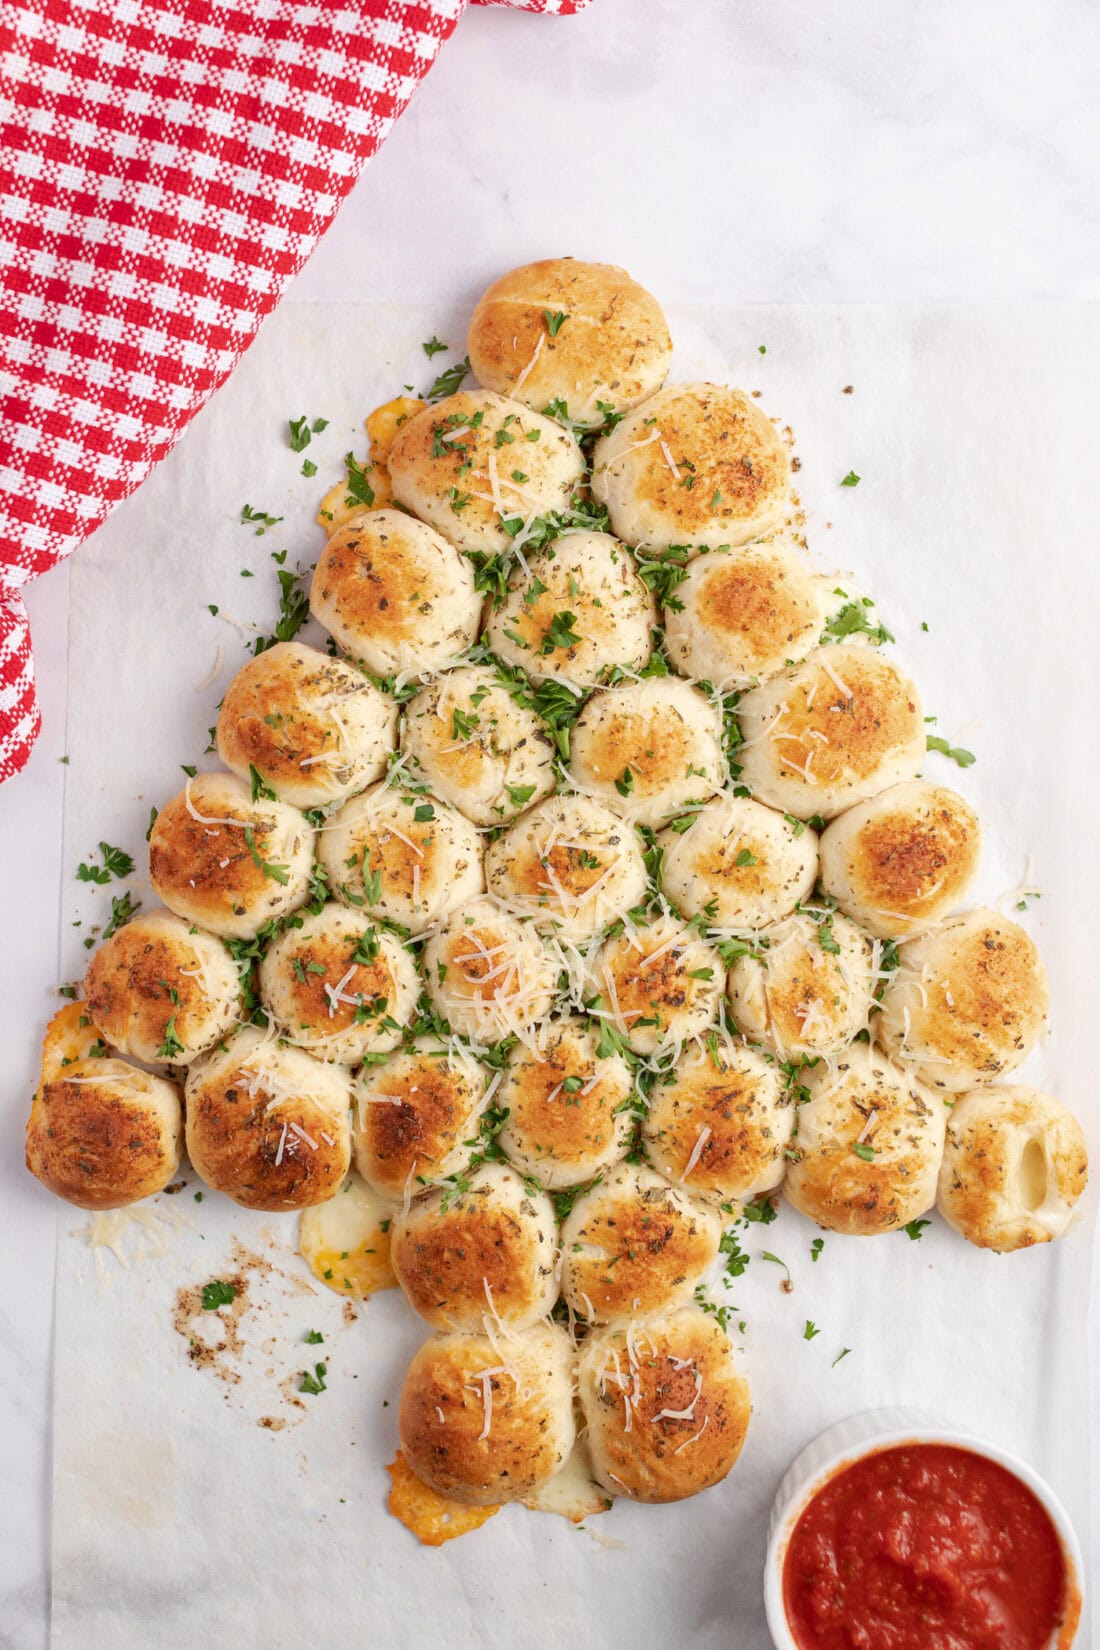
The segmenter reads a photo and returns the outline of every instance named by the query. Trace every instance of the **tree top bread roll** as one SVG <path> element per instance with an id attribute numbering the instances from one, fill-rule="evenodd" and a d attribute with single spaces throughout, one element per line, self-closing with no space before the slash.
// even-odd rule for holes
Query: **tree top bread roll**
<path id="1" fill-rule="evenodd" d="M 565 258 L 552 258 L 521 266 L 498 278 L 479 299 L 469 328 L 468 355 L 475 376 L 486 387 L 540 409 L 559 402 L 573 421 L 594 426 L 602 424 L 609 412 L 623 412 L 659 388 L 667 375 L 673 349 L 660 305 L 620 267 Z"/>

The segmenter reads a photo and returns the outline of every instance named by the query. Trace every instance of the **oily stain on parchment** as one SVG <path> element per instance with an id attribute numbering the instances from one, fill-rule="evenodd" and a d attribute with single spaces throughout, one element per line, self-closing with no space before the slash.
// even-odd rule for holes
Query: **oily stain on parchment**
<path id="1" fill-rule="evenodd" d="M 309 1408 L 298 1392 L 302 1370 L 315 1348 L 302 1346 L 298 1334 L 270 1333 L 262 1339 L 254 1338 L 256 1326 L 274 1328 L 287 1317 L 279 1298 L 316 1294 L 313 1284 L 281 1268 L 234 1237 L 229 1257 L 212 1275 L 235 1290 L 232 1300 L 212 1311 L 203 1307 L 203 1284 L 178 1289 L 172 1314 L 174 1331 L 187 1342 L 190 1365 L 221 1384 L 225 1400 L 251 1409 L 258 1397 L 276 1412 L 259 1414 L 255 1424 L 274 1433 L 302 1422 Z M 347 1329 L 358 1317 L 352 1304 L 346 1301 L 342 1321 Z M 296 1367 L 286 1368 L 288 1355 Z"/>

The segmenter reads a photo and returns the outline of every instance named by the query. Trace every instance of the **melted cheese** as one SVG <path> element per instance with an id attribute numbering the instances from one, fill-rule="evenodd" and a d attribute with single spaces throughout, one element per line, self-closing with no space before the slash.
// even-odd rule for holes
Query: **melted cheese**
<path id="1" fill-rule="evenodd" d="M 448 1499 L 421 1482 L 410 1469 L 399 1449 L 387 1469 L 391 1479 L 391 1488 L 387 1501 L 389 1511 L 425 1545 L 436 1546 L 477 1529 L 501 1509 L 498 1505 L 470 1506 Z"/>
<path id="2" fill-rule="evenodd" d="M 302 1211 L 299 1230 L 299 1250 L 316 1278 L 343 1298 L 361 1299 L 379 1290 L 395 1287 L 396 1281 L 390 1263 L 390 1235 L 387 1223 L 394 1213 L 393 1207 L 371 1190 L 354 1170 L 333 1198 Z"/>

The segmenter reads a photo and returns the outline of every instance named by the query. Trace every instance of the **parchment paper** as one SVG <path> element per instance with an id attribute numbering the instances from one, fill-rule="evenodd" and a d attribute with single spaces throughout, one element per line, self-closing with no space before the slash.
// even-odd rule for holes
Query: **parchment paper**
<path id="1" fill-rule="evenodd" d="M 53 1554 L 53 1650 L 148 1650 L 148 1645 L 458 1647 L 529 1650 L 558 1643 L 765 1650 L 760 1582 L 768 1509 L 778 1479 L 794 1454 L 827 1423 L 867 1406 L 924 1405 L 1023 1453 L 1063 1495 L 1088 1551 L 1086 1321 L 1092 1210 L 1065 1243 L 1006 1259 L 975 1251 L 935 1221 L 922 1238 L 826 1239 L 819 1262 L 810 1261 L 814 1227 L 789 1211 L 745 1240 L 755 1259 L 731 1295 L 756 1408 L 746 1450 L 727 1484 L 688 1504 L 656 1510 L 622 1503 L 577 1531 L 563 1520 L 507 1508 L 477 1533 L 438 1550 L 424 1550 L 384 1508 L 402 1371 L 423 1330 L 396 1294 L 374 1298 L 350 1324 L 337 1297 L 310 1286 L 294 1251 L 296 1220 L 249 1215 L 209 1192 L 199 1204 L 188 1187 L 158 1201 L 159 1230 L 131 1227 L 120 1238 L 129 1266 L 85 1243 L 78 1212 L 64 1209 L 58 1265 Z M 1095 733 L 1095 386 L 1100 366 L 1100 319 L 1092 309 L 699 309 L 673 316 L 677 378 L 707 376 L 763 391 L 763 406 L 796 431 L 801 492 L 819 565 L 849 571 L 874 594 L 942 734 L 979 755 L 966 774 L 931 755 L 925 771 L 971 796 L 987 827 L 980 896 L 992 900 L 1030 879 L 1043 893 L 1021 918 L 1040 940 L 1053 983 L 1054 1035 L 1025 1070 L 1076 1108 L 1097 1143 L 1092 1050 L 1097 1008 L 1089 960 L 1100 923 L 1094 864 L 1100 798 Z M 430 309 L 284 306 L 170 458 L 73 563 L 66 863 L 71 874 L 101 838 L 132 848 L 143 876 L 147 814 L 183 784 L 180 763 L 201 763 L 215 704 L 247 646 L 225 616 L 269 626 L 275 611 L 274 550 L 308 566 L 322 544 L 311 513 L 349 446 L 363 455 L 362 416 L 408 381 L 421 388 L 451 356 L 426 363 L 420 339 L 462 339 L 464 318 Z M 235 1238 L 278 1270 L 251 1276 L 239 1352 L 220 1357 L 226 1378 L 188 1356 L 193 1323 L 173 1327 L 177 1290 L 233 1273 Z M 81 972 L 88 924 L 105 916 L 111 892 L 72 883 L 73 927 L 63 926 L 61 978 Z M 286 418 L 304 413 L 332 421 L 305 454 L 320 466 L 309 482 L 286 442 Z M 292 1403 L 296 1374 L 324 1350 L 328 1391 Z M 244 502 L 285 519 L 261 538 L 237 520 Z M 758 1257 L 766 1248 L 788 1263 L 795 1289 L 781 1293 L 782 1270 Z M 323 1349 L 302 1345 L 308 1328 L 324 1333 Z"/>

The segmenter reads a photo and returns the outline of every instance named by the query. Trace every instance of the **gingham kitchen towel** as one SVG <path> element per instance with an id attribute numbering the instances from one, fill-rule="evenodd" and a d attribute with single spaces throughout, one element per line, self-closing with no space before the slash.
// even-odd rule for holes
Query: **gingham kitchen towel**
<path id="1" fill-rule="evenodd" d="M 23 767 L 40 727 L 28 623 L 19 588 L 73 550 L 173 446 L 190 419 L 232 369 L 450 36 L 467 0 L 340 0 L 314 5 L 266 0 L 2 0 L 0 18 L 0 782 Z M 536 12 L 574 13 L 588 0 L 489 0 Z"/>

